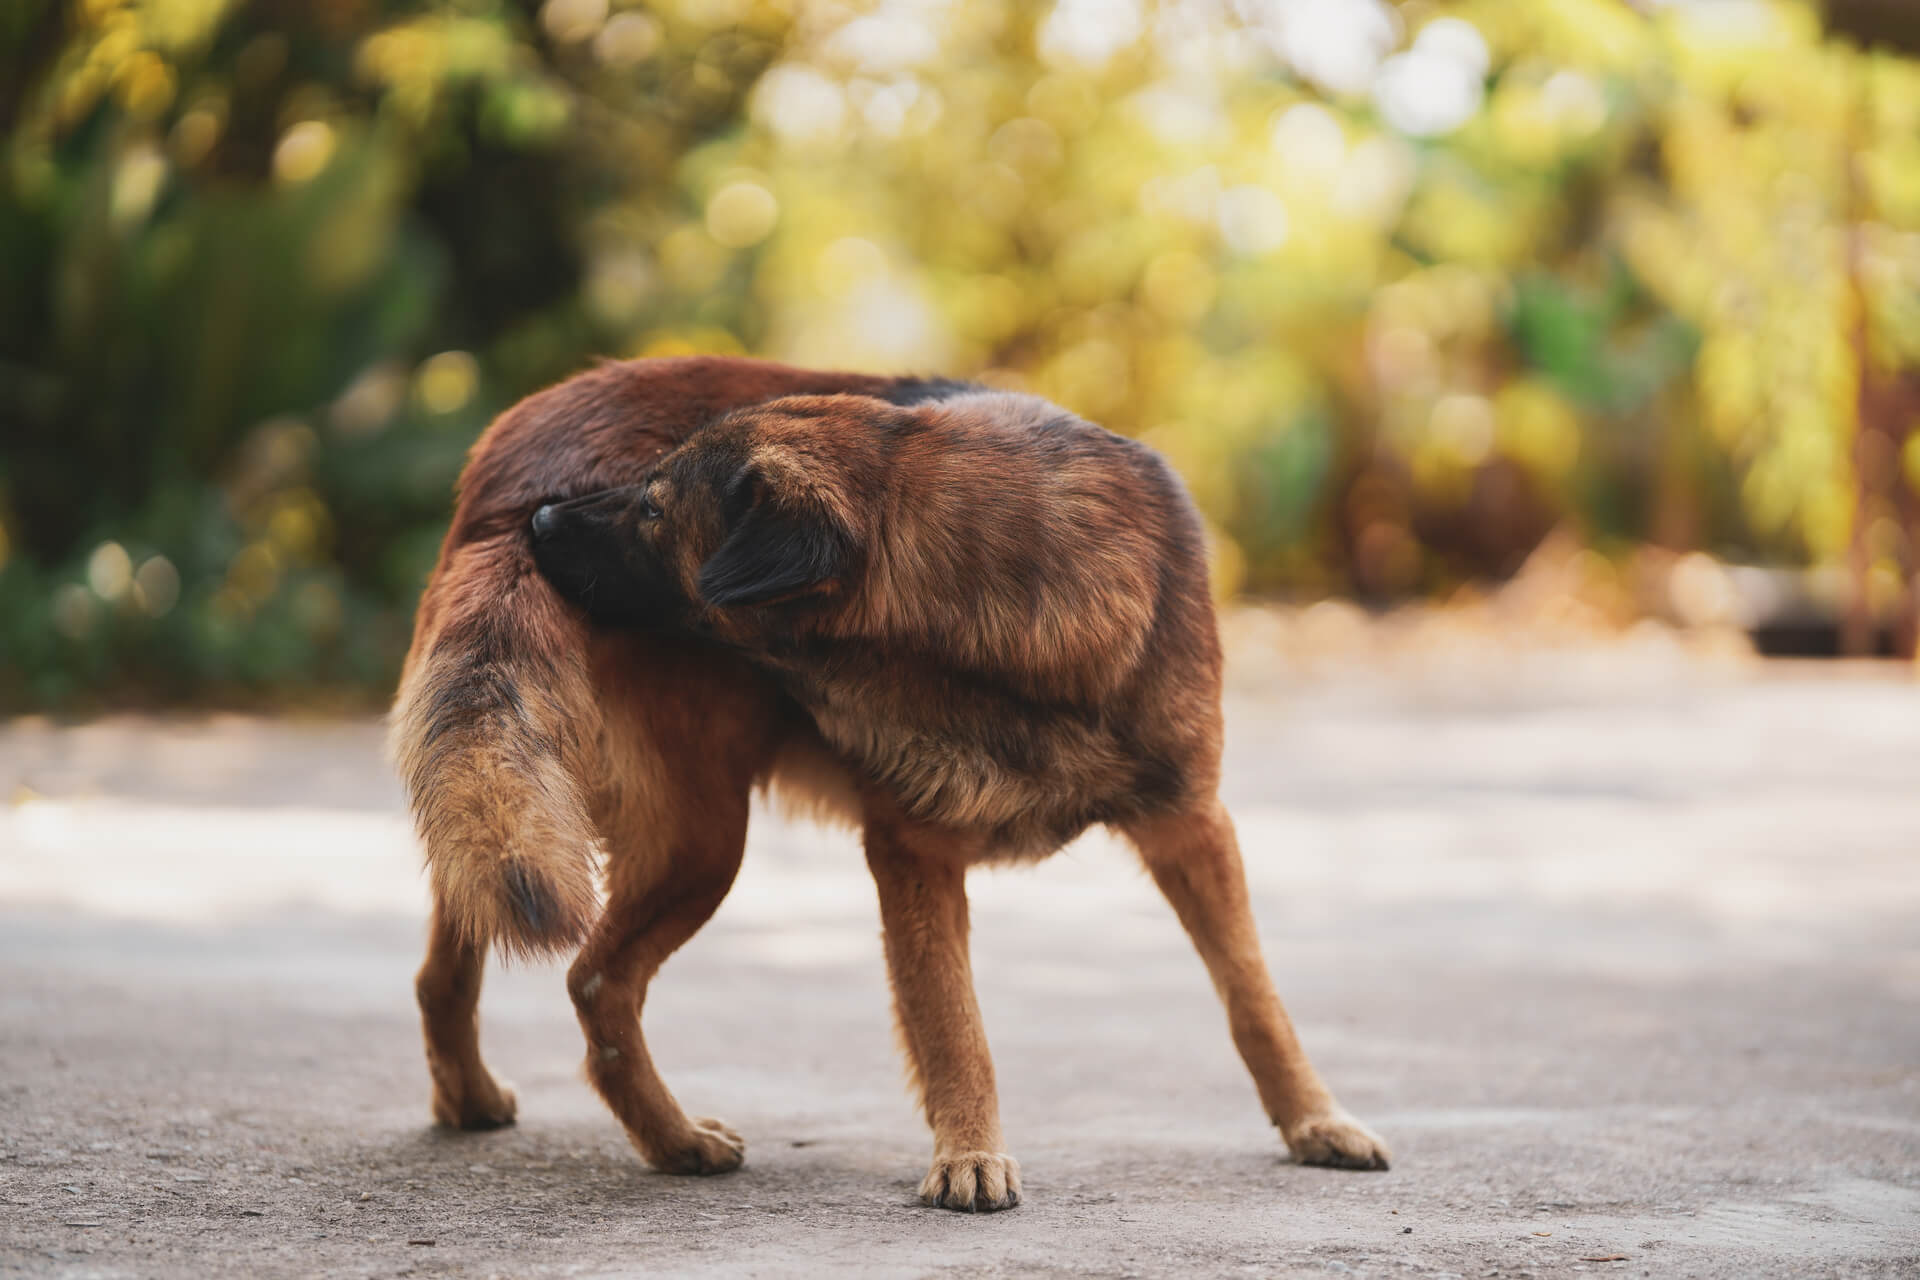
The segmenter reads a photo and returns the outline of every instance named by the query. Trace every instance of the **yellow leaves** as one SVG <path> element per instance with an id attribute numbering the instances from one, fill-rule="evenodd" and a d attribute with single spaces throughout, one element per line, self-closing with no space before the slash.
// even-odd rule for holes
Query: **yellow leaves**
<path id="1" fill-rule="evenodd" d="M 312 188 L 310 197 L 328 210 L 303 248 L 301 263 L 308 283 L 323 296 L 338 296 L 363 285 L 386 261 L 392 241 L 397 208 L 405 193 L 394 153 L 369 143 L 365 135 L 350 122 L 341 127 L 310 120 L 289 130 L 275 156 L 276 178 L 292 200 L 299 201 L 315 176 L 333 169 L 340 179 Z M 316 126 L 298 150 L 290 150 L 290 143 L 308 125 Z M 284 156 L 290 170 L 280 168 Z"/>
<path id="2" fill-rule="evenodd" d="M 1858 160 L 1874 211 L 1889 223 L 1906 228 L 1920 230 L 1920 134 L 1887 137 L 1866 150 Z"/>
<path id="3" fill-rule="evenodd" d="M 1217 279 L 1211 263 L 1187 249 L 1170 249 L 1155 255 L 1147 264 L 1140 278 L 1140 295 L 1143 302 L 1167 322 L 1177 327 L 1197 323 L 1212 307 L 1217 291 Z"/>
<path id="4" fill-rule="evenodd" d="M 81 22 L 88 27 L 102 27 L 124 23 L 132 20 L 133 16 L 129 6 L 129 0 L 78 0 L 74 8 Z"/>
<path id="5" fill-rule="evenodd" d="M 387 90 L 394 107 L 416 124 L 424 123 L 443 88 L 452 83 L 506 79 L 515 68 L 520 52 L 504 24 L 477 17 L 430 15 L 394 25 L 363 39 L 356 55 L 356 69 L 363 79 Z"/>
<path id="6" fill-rule="evenodd" d="M 1509 71 L 1490 101 L 1488 115 L 1492 139 L 1502 158 L 1525 168 L 1546 168 L 1589 141 L 1607 121 L 1608 107 L 1604 90 L 1596 80 L 1582 72 L 1535 62 Z"/>
<path id="7" fill-rule="evenodd" d="M 999 127 L 988 141 L 988 154 L 996 161 L 1006 165 L 1016 173 L 1029 177 L 1042 175 L 1059 165 L 1064 157 L 1064 147 L 1060 134 L 1047 121 L 1032 117 L 1019 117 Z"/>
<path id="8" fill-rule="evenodd" d="M 714 287 L 729 263 L 729 253 L 709 235 L 702 224 L 687 223 L 670 233 L 659 242 L 658 253 L 663 275 L 670 285 L 683 295 L 697 295 Z"/>
<path id="9" fill-rule="evenodd" d="M 1748 438 L 1761 419 L 1764 407 L 1760 367 L 1752 335 L 1734 328 L 1709 335 L 1696 354 L 1695 372 L 1696 388 L 1709 432 L 1721 447 L 1737 455 L 1744 451 Z"/>
<path id="10" fill-rule="evenodd" d="M 1578 460 L 1581 446 L 1581 425 L 1572 407 L 1545 382 L 1525 377 L 1508 383 L 1498 391 L 1492 403 L 1499 451 L 1542 477 L 1557 481 L 1567 478 Z"/>
<path id="11" fill-rule="evenodd" d="M 1901 451 L 1901 464 L 1902 474 L 1908 487 L 1916 492 L 1920 492 L 1920 422 L 1911 424 L 1911 430 Z"/>
<path id="12" fill-rule="evenodd" d="M 1135 367 L 1145 385 L 1139 389 L 1156 405 L 1156 414 L 1140 437 L 1165 455 L 1187 483 L 1199 507 L 1217 521 L 1232 525 L 1250 513 L 1242 512 L 1249 455 L 1291 433 L 1318 394 L 1315 373 L 1294 356 L 1282 351 L 1249 352 L 1235 360 L 1220 359 L 1189 338 L 1173 334 L 1145 348 Z"/>
<path id="13" fill-rule="evenodd" d="M 1025 103 L 1031 115 L 1043 121 L 1065 136 L 1078 134 L 1092 126 L 1101 113 L 1101 100 L 1093 84 L 1082 76 L 1057 72 L 1041 76 L 1027 93 Z"/>
<path id="14" fill-rule="evenodd" d="M 1041 366 L 1035 377 L 1035 390 L 1087 417 L 1096 419 L 1109 418 L 1126 404 L 1131 390 L 1131 367 L 1128 353 L 1121 343 L 1109 337 L 1094 335 L 1075 343 Z"/>
<path id="15" fill-rule="evenodd" d="M 1067 238 L 1056 254 L 1051 270 L 1063 299 L 1078 306 L 1093 305 L 1128 293 L 1139 273 L 1143 257 L 1150 250 L 1149 235 L 1132 220 L 1117 220 L 1083 228 Z"/>
<path id="16" fill-rule="evenodd" d="M 812 279 L 815 287 L 822 295 L 833 297 L 843 296 L 863 282 L 884 273 L 887 268 L 886 253 L 871 240 L 857 236 L 842 236 L 826 245 L 817 255 Z"/>
<path id="17" fill-rule="evenodd" d="M 1215 600 L 1224 603 L 1237 597 L 1245 587 L 1248 574 L 1247 556 L 1238 543 L 1226 532 L 1210 521 L 1203 524 L 1211 592 Z"/>
<path id="18" fill-rule="evenodd" d="M 129 116 L 137 120 L 148 120 L 158 117 L 172 103 L 176 90 L 176 78 L 173 70 L 158 54 L 142 49 L 128 57 L 118 68 L 115 86 L 117 100 Z"/>
<path id="19" fill-rule="evenodd" d="M 1408 210 L 1404 226 L 1407 236 L 1434 257 L 1479 266 L 1499 266 L 1516 263 L 1529 246 L 1534 222 L 1549 213 L 1541 204 L 1529 204 L 1519 191 L 1509 189 L 1496 194 L 1462 172 L 1437 173 L 1417 191 Z"/>
<path id="20" fill-rule="evenodd" d="M 1623 75 L 1645 72 L 1654 51 L 1654 35 L 1646 20 L 1631 7 L 1612 0 L 1536 0 L 1521 6 L 1498 0 L 1481 0 L 1464 13 L 1485 35 L 1498 54 L 1532 49 L 1557 63 Z"/>
<path id="21" fill-rule="evenodd" d="M 234 597 L 233 604 L 237 612 L 256 606 L 270 597 L 278 587 L 283 566 L 280 555 L 269 542 L 248 543 L 229 563 L 225 587 Z"/>
<path id="22" fill-rule="evenodd" d="M 283 493 L 276 499 L 266 522 L 265 539 L 278 555 L 290 562 L 308 562 L 317 556 L 330 540 L 332 531 L 331 517 L 318 494 L 310 488 L 302 486 Z"/>
<path id="23" fill-rule="evenodd" d="M 696 326 L 691 328 L 657 331 L 644 336 L 633 354 L 643 358 L 670 357 L 705 354 L 720 355 L 740 355 L 745 353 L 740 341 L 729 332 L 718 328 Z"/>
<path id="24" fill-rule="evenodd" d="M 1853 524 L 1855 501 L 1850 472 L 1843 469 L 1827 483 L 1815 486 L 1803 505 L 1801 524 L 1802 535 L 1809 552 L 1816 562 L 1832 561 L 1842 557 L 1847 548 Z"/>
<path id="25" fill-rule="evenodd" d="M 169 52 L 181 52 L 202 47 L 211 39 L 231 7 L 232 0 L 145 0 L 143 7 L 145 24 L 154 47 Z"/>
<path id="26" fill-rule="evenodd" d="M 176 122 L 170 136 L 175 161 L 184 169 L 191 169 L 197 166 L 209 155 L 219 139 L 224 127 L 223 113 L 208 104 L 201 104 L 183 113 Z"/>
<path id="27" fill-rule="evenodd" d="M 943 310 L 951 317 L 958 333 L 990 349 L 1017 333 L 1024 319 L 1025 299 L 1020 285 L 1007 276 L 994 274 L 968 274 L 950 282 L 945 293 Z"/>

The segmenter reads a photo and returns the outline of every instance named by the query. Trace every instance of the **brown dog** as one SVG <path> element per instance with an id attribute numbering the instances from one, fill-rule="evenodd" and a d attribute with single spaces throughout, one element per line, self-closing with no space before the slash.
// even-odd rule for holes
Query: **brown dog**
<path id="1" fill-rule="evenodd" d="M 648 1160 L 667 1170 L 712 1173 L 739 1164 L 740 1140 L 717 1122 L 686 1120 L 651 1068 L 636 1017 L 648 977 L 718 906 L 738 865 L 749 786 L 767 777 L 819 791 L 821 777 L 852 775 L 879 895 L 897 1014 L 936 1143 L 924 1201 L 975 1210 L 1018 1202 L 1018 1166 L 1007 1156 L 967 958 L 965 868 L 982 859 L 1043 856 L 1094 822 L 1129 834 L 1203 954 L 1268 1113 L 1299 1160 L 1384 1168 L 1385 1146 L 1339 1108 L 1300 1050 L 1261 960 L 1232 829 L 1218 803 L 1219 655 L 1196 522 L 1177 483 L 1153 454 L 1038 401 L 949 384 L 810 374 L 738 361 L 612 365 L 533 398 L 504 417 L 477 448 L 436 578 L 424 602 L 394 729 L 434 874 L 437 918 L 420 989 L 439 1118 L 463 1126 L 508 1122 L 513 1104 L 479 1063 L 474 1010 L 485 942 L 535 950 L 561 945 L 587 926 L 593 903 L 587 848 L 598 833 L 607 846 L 609 902 L 568 979 L 589 1045 L 588 1073 Z M 527 535 L 511 521 L 534 510 L 532 549 L 561 591 L 607 627 L 588 629 L 529 571 Z"/>

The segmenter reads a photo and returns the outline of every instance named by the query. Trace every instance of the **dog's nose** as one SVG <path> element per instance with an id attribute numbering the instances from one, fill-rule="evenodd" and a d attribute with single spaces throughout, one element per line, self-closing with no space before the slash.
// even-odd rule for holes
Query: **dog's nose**
<path id="1" fill-rule="evenodd" d="M 546 504 L 536 509 L 531 518 L 531 526 L 534 536 L 543 538 L 551 535 L 558 526 L 560 518 L 555 504 Z"/>

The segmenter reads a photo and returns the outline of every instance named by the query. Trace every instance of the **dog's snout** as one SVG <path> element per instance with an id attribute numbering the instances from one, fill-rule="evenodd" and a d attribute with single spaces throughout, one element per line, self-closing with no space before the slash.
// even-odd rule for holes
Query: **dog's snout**
<path id="1" fill-rule="evenodd" d="M 535 510 L 531 518 L 531 528 L 535 537 L 545 538 L 552 535 L 559 525 L 560 517 L 556 505 L 550 503 L 541 506 Z"/>

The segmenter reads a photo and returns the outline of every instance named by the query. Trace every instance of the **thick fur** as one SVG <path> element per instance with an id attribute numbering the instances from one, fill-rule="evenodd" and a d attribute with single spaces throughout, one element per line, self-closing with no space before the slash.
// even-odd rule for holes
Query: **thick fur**
<path id="1" fill-rule="evenodd" d="M 390 747 L 409 796 L 431 873 L 434 898 L 452 932 L 474 944 L 524 954 L 569 952 L 581 944 L 598 913 L 593 864 L 599 836 L 591 817 L 594 788 L 601 786 L 602 709 L 585 624 L 535 573 L 525 529 L 529 514 L 543 502 L 634 482 L 693 431 L 737 406 L 801 392 L 853 390 L 900 397 L 938 393 L 947 384 L 803 371 L 758 362 L 690 358 L 608 364 L 526 399 L 502 416 L 477 443 L 463 475 L 456 512 L 422 602 L 391 723 Z M 643 695 L 664 720 L 683 707 L 695 718 L 715 687 L 739 683 L 737 667 L 717 656 L 684 688 L 649 688 Z M 771 691 L 757 715 L 770 722 L 784 714 Z"/>
<path id="2" fill-rule="evenodd" d="M 910 405 L 857 394 L 795 396 L 734 411 L 694 434 L 638 484 L 541 506 L 529 524 L 539 570 L 598 626 L 712 642 L 780 681 L 857 783 L 902 1035 L 936 1137 L 936 1160 L 922 1191 L 929 1203 L 993 1209 L 1018 1202 L 1019 1167 L 1002 1149 L 992 1069 L 969 976 L 964 870 L 979 861 L 1044 857 L 1096 822 L 1128 834 L 1190 931 L 1227 1003 L 1231 1029 L 1274 1121 L 1302 1160 L 1385 1168 L 1386 1147 L 1339 1109 L 1300 1049 L 1262 962 L 1231 824 L 1218 803 L 1221 659 L 1197 515 L 1158 455 L 1034 397 L 967 389 Z"/>
<path id="3" fill-rule="evenodd" d="M 729 415 L 689 439 L 644 484 L 545 508 L 535 523 L 535 560 L 557 587 L 603 622 L 673 629 L 721 641 L 782 678 L 835 751 L 914 819 L 980 835 L 994 857 L 1045 856 L 1091 825 L 1179 810 L 1213 791 L 1218 757 L 1220 658 L 1198 520 L 1178 482 L 1156 454 L 1032 396 L 975 391 L 908 408 L 854 395 L 792 397 Z"/>
<path id="4" fill-rule="evenodd" d="M 435 915 L 417 985 L 437 1120 L 468 1129 L 512 1123 L 517 1104 L 479 1055 L 477 1006 L 486 951 L 576 954 L 567 983 L 588 1048 L 586 1074 L 649 1163 L 673 1173 L 721 1173 L 741 1163 L 742 1140 L 720 1121 L 686 1116 L 654 1068 L 638 1020 L 652 976 L 720 905 L 740 864 L 751 789 L 771 779 L 782 797 L 859 821 L 878 894 L 900 1036 L 936 1145 L 920 1194 L 926 1203 L 973 1211 L 1017 1204 L 1021 1177 L 1000 1130 L 993 1072 L 969 971 L 965 869 L 983 859 L 1040 856 L 1091 822 L 1125 831 L 1196 942 L 1267 1111 L 1298 1160 L 1384 1168 L 1385 1146 L 1340 1110 L 1299 1047 L 1262 962 L 1231 825 L 1217 803 L 1220 661 L 1194 517 L 1173 477 L 1152 453 L 1037 401 L 944 381 L 811 372 L 751 361 L 701 358 L 607 364 L 515 405 L 475 445 L 441 557 L 421 603 L 391 736 L 429 862 Z"/>

